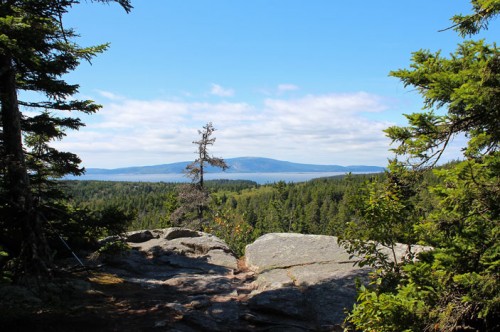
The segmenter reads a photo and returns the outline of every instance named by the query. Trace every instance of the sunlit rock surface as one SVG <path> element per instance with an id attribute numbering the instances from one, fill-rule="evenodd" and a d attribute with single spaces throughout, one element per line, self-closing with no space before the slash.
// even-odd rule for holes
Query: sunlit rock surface
<path id="1" fill-rule="evenodd" d="M 157 230 L 147 230 L 128 233 L 123 239 L 133 249 L 121 255 L 105 257 L 106 269 L 130 282 L 142 285 L 146 291 L 154 292 L 159 287 L 166 287 L 179 294 L 177 301 L 164 304 L 178 319 L 174 322 L 166 320 L 156 322 L 154 326 L 181 331 L 226 331 L 230 330 L 251 331 L 262 329 L 273 331 L 340 331 L 345 315 L 345 310 L 351 308 L 356 298 L 356 281 L 366 282 L 369 270 L 356 265 L 357 258 L 350 255 L 337 242 L 337 238 L 329 236 L 284 233 L 266 234 L 246 247 L 245 258 L 239 261 L 222 240 L 210 234 L 181 228 L 169 228 Z M 395 249 L 398 257 L 403 256 L 407 248 L 402 246 Z"/>

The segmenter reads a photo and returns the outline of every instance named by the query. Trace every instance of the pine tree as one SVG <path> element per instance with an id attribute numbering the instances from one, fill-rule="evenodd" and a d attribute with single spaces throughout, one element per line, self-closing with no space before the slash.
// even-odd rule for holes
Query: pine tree
<path id="1" fill-rule="evenodd" d="M 204 224 L 204 214 L 209 202 L 209 194 L 205 187 L 204 176 L 207 171 L 207 166 L 220 168 L 224 171 L 228 169 L 228 166 L 222 158 L 211 156 L 209 152 L 209 147 L 214 145 L 216 138 L 212 136 L 215 130 L 211 122 L 204 125 L 202 130 L 198 130 L 199 135 L 201 136 L 200 140 L 192 142 L 198 147 L 197 152 L 198 158 L 194 161 L 186 166 L 186 175 L 192 180 L 191 184 L 180 186 L 179 199 L 180 207 L 173 213 L 171 218 L 175 224 L 188 224 L 192 227 L 199 228 Z M 192 222 L 196 220 L 197 226 Z"/>
<path id="2" fill-rule="evenodd" d="M 77 45 L 73 40 L 78 36 L 73 30 L 63 26 L 63 17 L 67 10 L 80 2 L 75 0 L 0 0 L 0 80 L 1 128 L 0 138 L 2 145 L 1 203 L 2 215 L 6 222 L 2 227 L 12 230 L 19 229 L 23 239 L 20 261 L 20 270 L 25 273 L 40 275 L 49 273 L 51 266 L 51 257 L 45 237 L 43 226 L 44 221 L 37 208 L 30 179 L 26 153 L 23 146 L 23 135 L 31 130 L 31 143 L 40 157 L 43 149 L 47 150 L 46 144 L 52 139 L 61 137 L 61 128 L 66 127 L 77 129 L 83 124 L 77 119 L 62 119 L 51 116 L 50 111 L 78 111 L 89 114 L 97 111 L 101 107 L 90 100 L 74 100 L 70 98 L 78 92 L 79 85 L 68 83 L 62 79 L 63 75 L 75 69 L 82 60 L 89 61 L 107 48 L 107 44 L 84 48 Z M 58 174 L 66 172 L 81 172 L 75 166 L 79 161 L 71 154 L 61 154 L 51 150 L 51 160 L 45 160 L 54 165 L 61 162 L 70 167 L 65 170 L 59 169 Z M 20 91 L 33 91 L 43 95 L 47 98 L 41 101 L 19 100 L 18 96 Z M 117 2 L 128 12 L 132 8 L 129 0 L 99 0 L 104 3 Z M 45 113 L 38 117 L 28 118 L 23 114 L 24 110 L 40 110 Z M 55 134 L 52 130 L 60 131 Z"/>
<path id="3" fill-rule="evenodd" d="M 416 209 L 412 205 L 412 194 L 406 196 L 408 186 L 390 173 L 391 186 L 364 199 L 360 206 L 370 207 L 357 224 L 357 233 L 364 232 L 371 237 L 382 234 L 390 241 L 399 241 L 398 236 L 414 235 L 423 243 L 431 245 L 433 249 L 420 255 L 416 262 L 407 261 L 397 268 L 398 276 L 389 288 L 382 273 L 374 288 L 361 288 L 358 302 L 348 319 L 359 330 L 382 331 L 499 331 L 500 297 L 500 118 L 500 52 L 495 44 L 488 45 L 484 40 L 463 42 L 450 57 L 424 50 L 413 53 L 411 68 L 394 71 L 391 75 L 400 79 L 405 85 L 416 89 L 424 99 L 424 112 L 406 115 L 409 125 L 405 127 L 390 127 L 385 132 L 398 145 L 393 149 L 400 161 L 395 164 L 398 170 L 415 174 L 435 167 L 452 139 L 458 135 L 465 135 L 468 143 L 463 148 L 463 160 L 433 171 L 442 180 L 428 189 L 437 207 L 432 212 L 419 218 L 410 229 L 398 228 L 400 212 L 408 209 L 407 216 L 415 216 Z M 474 34 L 487 27 L 490 20 L 500 13 L 500 0 L 472 0 L 473 15 L 455 15 L 453 28 L 463 36 Z M 385 201 L 379 199 L 385 196 L 391 199 Z M 379 227 L 386 222 L 387 229 Z M 392 192 L 398 196 L 386 196 Z"/>
<path id="4" fill-rule="evenodd" d="M 204 188 L 204 175 L 206 172 L 206 168 L 207 164 L 213 167 L 221 168 L 224 171 L 228 169 L 228 166 L 222 158 L 214 157 L 209 154 L 209 147 L 214 145 L 216 138 L 212 136 L 216 129 L 214 128 L 212 123 L 210 122 L 203 127 L 203 130 L 197 130 L 201 138 L 199 141 L 194 141 L 193 144 L 197 145 L 198 149 L 197 154 L 198 154 L 198 158 L 186 167 L 186 174 L 192 181 L 194 183 L 202 189 Z"/>

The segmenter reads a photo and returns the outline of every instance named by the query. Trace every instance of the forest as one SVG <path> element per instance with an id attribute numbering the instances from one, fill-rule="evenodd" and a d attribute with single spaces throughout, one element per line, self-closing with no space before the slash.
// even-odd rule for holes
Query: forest
<path id="1" fill-rule="evenodd" d="M 360 186 L 365 180 L 375 176 L 365 175 L 346 178 L 342 177 L 320 179 L 302 183 L 290 183 L 280 182 L 270 185 L 259 185 L 251 181 L 214 180 L 205 182 L 210 194 L 210 199 L 208 213 L 211 221 L 225 219 L 224 228 L 211 222 L 204 225 L 202 230 L 216 232 L 220 234 L 236 234 L 233 228 L 240 227 L 244 233 L 238 243 L 224 237 L 240 255 L 245 245 L 251 242 L 259 236 L 271 232 L 295 232 L 313 234 L 332 234 L 332 220 L 338 217 L 346 191 L 351 190 L 355 186 Z M 179 184 L 168 183 L 79 181 L 65 181 L 61 183 L 70 198 L 71 204 L 77 208 L 93 210 L 103 210 L 107 208 L 116 208 L 134 217 L 128 226 L 128 230 L 150 229 L 177 226 L 171 219 L 171 215 L 179 205 L 178 192 Z"/>
<path id="2" fill-rule="evenodd" d="M 204 182 L 210 194 L 207 223 L 201 226 L 201 230 L 216 234 L 226 241 L 238 255 L 243 254 L 244 247 L 261 235 L 272 232 L 293 232 L 307 234 L 339 235 L 350 216 L 348 202 L 369 183 L 387 178 L 385 173 L 374 174 L 350 175 L 315 179 L 310 181 L 297 183 L 286 183 L 282 181 L 273 184 L 261 185 L 251 181 L 223 180 L 213 180 Z M 128 217 L 127 231 L 180 226 L 170 218 L 179 205 L 179 184 L 169 183 L 86 181 L 61 181 L 61 185 L 71 204 L 75 209 L 93 211 L 115 210 Z M 428 171 L 419 186 L 421 198 L 428 196 L 428 184 L 438 180 Z M 422 211 L 430 212 L 432 205 L 421 206 Z M 427 200 L 421 199 L 422 205 Z"/>
<path id="3" fill-rule="evenodd" d="M 301 183 L 278 183 L 260 186 L 248 181 L 204 181 L 205 166 L 228 168 L 223 159 L 211 156 L 209 149 L 215 143 L 214 128 L 210 122 L 199 131 L 198 156 L 185 170 L 192 184 L 60 181 L 66 175 L 80 175 L 85 171 L 77 154 L 54 148 L 53 143 L 63 139 L 69 130 L 77 130 L 85 125 L 74 113 L 93 114 L 102 107 L 91 100 L 78 99 L 79 85 L 64 80 L 81 62 L 88 61 L 108 49 L 109 44 L 84 47 L 75 42 L 78 33 L 64 25 L 64 16 L 78 1 L 32 0 L 0 1 L 0 283 L 2 291 L 12 285 L 23 285 L 31 291 L 50 291 L 55 274 L 64 273 L 56 261 L 67 253 L 61 237 L 75 250 L 95 250 L 99 238 L 135 229 L 181 226 L 204 230 L 223 238 L 239 256 L 244 246 L 263 234 L 271 232 L 292 232 L 335 235 L 348 252 L 361 257 L 359 265 L 373 267 L 369 284 L 359 286 L 357 301 L 345 320 L 345 331 L 499 331 L 500 326 L 500 54 L 496 43 L 474 38 L 478 33 L 494 25 L 500 11 L 500 0 L 470 0 L 471 14 L 455 14 L 449 28 L 462 40 L 451 54 L 422 49 L 413 53 L 409 67 L 388 73 L 422 98 L 422 111 L 404 115 L 407 125 L 387 127 L 383 132 L 391 141 L 392 157 L 384 174 L 327 178 Z M 402 261 L 394 261 L 380 250 L 380 246 L 393 249 L 398 242 L 407 245 L 408 251 Z M 460 160 L 443 165 L 443 158 L 452 141 L 461 137 Z M 133 9 L 129 0 L 100 0 L 95 3 L 115 3 L 127 13 Z M 418 255 L 412 251 L 412 244 L 421 244 L 433 248 Z"/>

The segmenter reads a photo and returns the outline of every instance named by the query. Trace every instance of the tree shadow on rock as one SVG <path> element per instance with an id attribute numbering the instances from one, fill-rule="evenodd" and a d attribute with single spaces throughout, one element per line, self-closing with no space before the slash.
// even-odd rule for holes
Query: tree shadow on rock
<path id="1" fill-rule="evenodd" d="M 262 323 L 282 325 L 288 325 L 296 329 L 307 331 L 342 331 L 342 325 L 346 315 L 346 311 L 351 309 L 356 299 L 356 286 L 358 281 L 363 283 L 367 281 L 368 270 L 360 269 L 347 274 L 330 278 L 314 284 L 303 283 L 296 285 L 292 283 L 285 287 L 261 292 L 251 297 L 248 302 L 248 306 L 257 319 L 260 315 Z"/>

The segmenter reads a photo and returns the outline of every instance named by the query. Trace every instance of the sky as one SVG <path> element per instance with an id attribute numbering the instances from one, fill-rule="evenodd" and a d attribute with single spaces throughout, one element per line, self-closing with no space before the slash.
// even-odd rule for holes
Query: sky
<path id="1" fill-rule="evenodd" d="M 470 4 L 466 0 L 374 1 L 295 0 L 132 0 L 134 8 L 128 15 L 116 3 L 108 5 L 85 1 L 71 9 L 64 18 L 65 25 L 81 35 L 75 42 L 83 46 L 110 43 L 109 50 L 64 77 L 68 82 L 80 85 L 78 98 L 91 99 L 103 106 L 99 112 L 90 116 L 74 114 L 86 123 L 86 127 L 68 133 L 64 139 L 54 144 L 57 148 L 78 154 L 87 168 L 111 168 L 151 165 L 194 160 L 199 129 L 209 122 L 217 129 L 212 154 L 225 159 L 246 156 L 265 157 L 308 164 L 367 165 L 385 166 L 391 156 L 390 141 L 382 131 L 389 126 L 406 124 L 404 114 L 421 111 L 422 101 L 417 92 L 404 88 L 399 80 L 389 76 L 389 71 L 409 67 L 412 52 L 423 49 L 450 54 L 462 39 L 452 30 L 438 32 L 450 26 L 450 18 L 457 13 L 469 13 Z M 500 31 L 493 21 L 489 30 L 479 35 L 491 42 Z M 457 138 L 445 158 L 457 158 L 463 139 Z"/>

